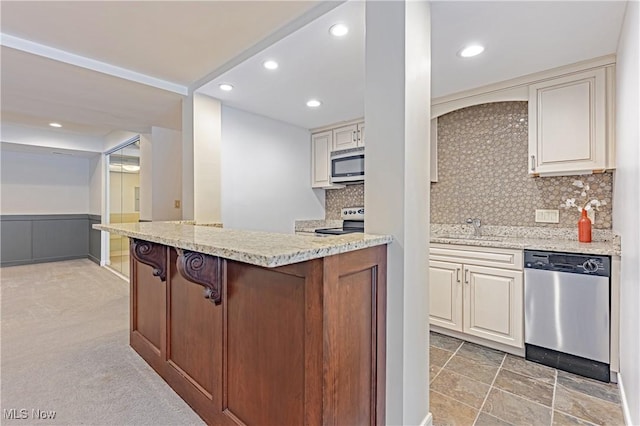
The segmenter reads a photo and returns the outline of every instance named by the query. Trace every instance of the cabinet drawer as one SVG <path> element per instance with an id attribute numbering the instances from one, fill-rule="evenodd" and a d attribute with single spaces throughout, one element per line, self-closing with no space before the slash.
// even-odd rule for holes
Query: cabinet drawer
<path id="1" fill-rule="evenodd" d="M 431 244 L 429 260 L 459 263 L 473 265 L 493 267 L 517 270 L 523 270 L 523 251 L 514 249 L 492 248 L 444 244 Z"/>

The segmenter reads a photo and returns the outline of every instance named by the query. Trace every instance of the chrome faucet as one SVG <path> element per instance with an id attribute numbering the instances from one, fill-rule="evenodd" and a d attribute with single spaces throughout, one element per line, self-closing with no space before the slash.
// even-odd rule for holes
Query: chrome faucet
<path id="1" fill-rule="evenodd" d="M 478 218 L 473 219 L 469 217 L 466 221 L 467 224 L 469 224 L 473 225 L 474 229 L 474 236 L 479 237 L 481 237 L 481 220 Z"/>

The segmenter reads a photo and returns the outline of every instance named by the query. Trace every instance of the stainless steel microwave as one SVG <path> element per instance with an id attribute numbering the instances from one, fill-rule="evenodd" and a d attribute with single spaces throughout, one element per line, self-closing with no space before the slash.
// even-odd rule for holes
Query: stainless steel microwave
<path id="1" fill-rule="evenodd" d="M 331 183 L 356 183 L 364 180 L 364 151 L 355 151 L 351 152 L 331 155 Z"/>

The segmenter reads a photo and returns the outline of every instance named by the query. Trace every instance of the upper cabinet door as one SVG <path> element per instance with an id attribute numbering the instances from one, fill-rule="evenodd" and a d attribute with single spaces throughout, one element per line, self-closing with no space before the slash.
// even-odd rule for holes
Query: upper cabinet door
<path id="1" fill-rule="evenodd" d="M 529 148 L 528 169 L 530 174 L 539 174 L 570 175 L 603 170 L 607 168 L 606 83 L 604 67 L 530 85 L 529 90 Z"/>
<path id="2" fill-rule="evenodd" d="M 333 129 L 333 151 L 355 148 L 358 147 L 358 128 L 357 124 L 353 124 Z"/>
<path id="3" fill-rule="evenodd" d="M 365 143 L 365 123 L 363 122 L 359 122 L 361 123 L 357 123 L 357 146 L 360 147 L 364 147 Z"/>
<path id="4" fill-rule="evenodd" d="M 321 133 L 313 134 L 311 138 L 312 160 L 311 168 L 312 172 L 311 184 L 312 188 L 323 188 L 331 185 L 330 176 L 330 155 L 332 144 L 332 131 L 327 131 Z"/>

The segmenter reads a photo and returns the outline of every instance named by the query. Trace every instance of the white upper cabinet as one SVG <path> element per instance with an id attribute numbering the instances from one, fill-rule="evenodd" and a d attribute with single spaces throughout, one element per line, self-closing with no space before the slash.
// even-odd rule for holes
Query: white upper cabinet
<path id="1" fill-rule="evenodd" d="M 332 151 L 336 151 L 361 147 L 364 147 L 365 129 L 365 125 L 363 121 L 354 124 L 343 126 L 333 129 L 333 144 Z"/>
<path id="2" fill-rule="evenodd" d="M 570 175 L 603 171 L 613 166 L 608 161 L 609 149 L 608 145 L 613 143 L 608 134 L 608 119 L 611 115 L 608 110 L 607 83 L 607 73 L 603 67 L 531 84 L 529 88 L 529 174 L 550 175 Z"/>
<path id="3" fill-rule="evenodd" d="M 358 123 L 357 124 L 357 147 L 364 147 L 365 143 L 365 124 L 364 122 L 360 122 Z"/>
<path id="4" fill-rule="evenodd" d="M 437 182 L 438 180 L 437 150 L 438 139 L 437 128 L 437 118 L 432 118 L 430 124 L 430 182 Z"/>
<path id="5" fill-rule="evenodd" d="M 331 154 L 333 143 L 333 132 L 330 130 L 322 132 L 311 134 L 311 184 L 312 188 L 334 189 L 343 188 L 345 185 L 340 185 L 332 184 L 331 179 Z"/>
<path id="6" fill-rule="evenodd" d="M 349 125 L 340 127 L 333 130 L 333 144 L 332 151 L 344 150 L 345 149 L 358 148 L 358 128 L 357 124 Z"/>
<path id="7" fill-rule="evenodd" d="M 323 188 L 331 185 L 330 178 L 330 154 L 333 140 L 331 131 L 327 131 L 321 133 L 313 134 L 311 142 L 312 154 L 312 162 L 311 166 L 312 170 L 312 188 Z"/>

